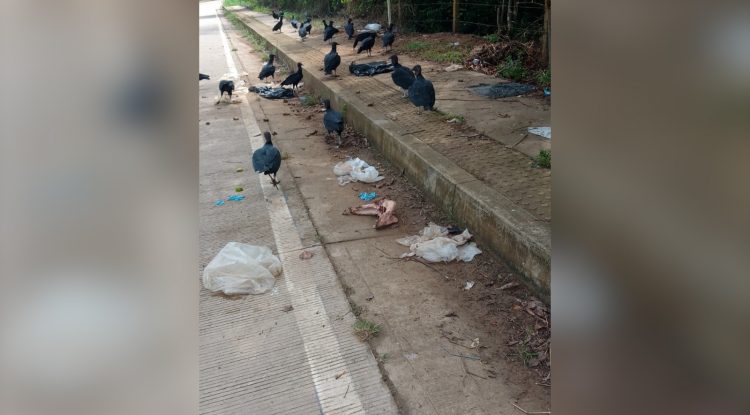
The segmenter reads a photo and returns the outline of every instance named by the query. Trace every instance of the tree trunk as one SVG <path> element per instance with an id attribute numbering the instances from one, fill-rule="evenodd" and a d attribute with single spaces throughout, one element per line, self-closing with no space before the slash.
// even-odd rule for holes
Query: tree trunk
<path id="1" fill-rule="evenodd" d="M 542 61 L 546 64 L 548 68 L 551 66 L 550 57 L 551 23 L 551 0 L 545 0 L 544 21 L 541 42 L 541 57 Z"/>

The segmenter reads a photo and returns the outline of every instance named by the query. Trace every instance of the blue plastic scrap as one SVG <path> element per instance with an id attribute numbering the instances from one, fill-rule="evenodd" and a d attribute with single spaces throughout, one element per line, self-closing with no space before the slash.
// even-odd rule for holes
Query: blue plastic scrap
<path id="1" fill-rule="evenodd" d="M 225 204 L 224 200 L 218 199 L 220 200 L 216 200 L 214 204 L 216 206 L 221 206 Z"/>
<path id="2" fill-rule="evenodd" d="M 243 195 L 232 195 L 228 197 L 227 200 L 232 201 L 241 201 L 245 199 L 245 196 Z"/>
<path id="3" fill-rule="evenodd" d="M 359 194 L 359 198 L 364 201 L 370 201 L 376 198 L 377 196 L 378 195 L 374 192 L 369 193 L 365 192 L 363 192 Z"/>

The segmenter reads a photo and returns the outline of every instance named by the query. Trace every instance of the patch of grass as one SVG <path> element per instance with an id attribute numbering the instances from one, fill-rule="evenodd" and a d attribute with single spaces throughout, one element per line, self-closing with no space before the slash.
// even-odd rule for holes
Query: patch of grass
<path id="1" fill-rule="evenodd" d="M 262 60 L 267 61 L 269 53 L 268 48 L 269 44 L 261 37 L 256 35 L 250 31 L 236 14 L 225 10 L 225 16 L 233 25 L 252 45 L 254 50 L 262 55 Z M 237 50 L 235 47 L 233 51 Z"/>
<path id="2" fill-rule="evenodd" d="M 270 8 L 265 6 L 261 4 L 256 0 L 224 0 L 222 4 L 226 7 L 233 6 L 241 6 L 246 7 L 251 10 L 270 14 L 271 10 Z"/>
<path id="3" fill-rule="evenodd" d="M 299 97 L 301 105 L 305 107 L 309 107 L 318 105 L 321 103 L 321 99 L 318 95 L 310 93 L 309 94 L 303 95 Z"/>
<path id="4" fill-rule="evenodd" d="M 420 58 L 440 63 L 462 63 L 469 57 L 471 50 L 471 46 L 466 44 L 453 45 L 453 43 L 444 41 L 437 41 L 431 42 L 419 40 L 413 40 L 406 43 L 402 46 L 397 47 L 397 52 L 401 52 L 413 55 Z"/>
<path id="5" fill-rule="evenodd" d="M 531 349 L 524 343 L 520 343 L 517 348 L 517 353 L 520 358 L 523 361 L 524 365 L 528 367 L 531 360 L 537 357 L 537 353 Z"/>
<path id="6" fill-rule="evenodd" d="M 426 42 L 420 41 L 412 41 L 407 43 L 404 47 L 407 51 L 411 51 L 414 52 L 424 50 L 428 48 L 428 44 Z"/>
<path id="7" fill-rule="evenodd" d="M 526 70 L 523 65 L 522 61 L 508 57 L 505 62 L 499 65 L 497 73 L 501 76 L 515 81 L 520 81 L 526 77 Z"/>
<path id="8" fill-rule="evenodd" d="M 363 307 L 356 304 L 350 301 L 350 305 L 352 310 L 352 314 L 356 317 L 359 317 L 363 312 Z"/>
<path id="9" fill-rule="evenodd" d="M 373 322 L 366 320 L 362 319 L 358 319 L 353 326 L 354 332 L 362 341 L 366 341 L 372 338 L 377 336 L 381 330 L 381 326 Z"/>
<path id="10" fill-rule="evenodd" d="M 465 120 L 463 116 L 455 114 L 443 112 L 439 112 L 442 118 L 446 121 L 450 121 L 454 119 L 457 121 L 453 121 L 459 124 L 461 124 L 465 123 Z"/>
<path id="11" fill-rule="evenodd" d="M 544 69 L 538 71 L 535 76 L 535 79 L 538 85 L 542 87 L 549 87 L 551 84 L 551 71 L 548 69 Z"/>
<path id="12" fill-rule="evenodd" d="M 486 41 L 487 41 L 491 43 L 495 43 L 499 42 L 499 36 L 496 34 L 489 34 L 483 37 Z"/>
<path id="13" fill-rule="evenodd" d="M 377 361 L 381 364 L 385 364 L 388 360 L 390 358 L 390 354 L 386 352 L 378 356 Z"/>
<path id="14" fill-rule="evenodd" d="M 425 58 L 436 62 L 449 63 L 461 63 L 464 61 L 465 57 L 463 53 L 459 51 L 447 51 L 443 52 L 433 51 L 427 51 L 423 54 Z"/>
<path id="15" fill-rule="evenodd" d="M 534 161 L 535 166 L 542 168 L 551 168 L 551 150 L 540 150 Z"/>

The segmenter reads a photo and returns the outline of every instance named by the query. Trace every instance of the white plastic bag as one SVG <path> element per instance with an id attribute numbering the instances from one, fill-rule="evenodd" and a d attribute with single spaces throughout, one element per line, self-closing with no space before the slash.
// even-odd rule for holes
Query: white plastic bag
<path id="1" fill-rule="evenodd" d="M 379 173 L 375 167 L 369 165 L 364 161 L 358 158 L 350 159 L 336 164 L 333 169 L 334 174 L 338 177 L 339 184 L 344 185 L 352 181 L 357 181 L 371 183 L 384 179 L 384 177 L 379 175 Z"/>
<path id="2" fill-rule="evenodd" d="M 228 295 L 243 294 L 262 294 L 272 289 L 275 282 L 275 277 L 281 274 L 282 268 L 279 260 L 268 247 L 255 246 L 236 242 L 228 242 L 204 269 L 202 281 L 205 288 L 214 292 L 221 291 Z"/>
<path id="3" fill-rule="evenodd" d="M 461 234 L 455 235 L 449 235 L 448 228 L 430 222 L 419 234 L 399 239 L 395 242 L 405 246 L 409 246 L 410 251 L 401 255 L 402 258 L 414 256 L 420 257 L 430 262 L 448 262 L 456 260 L 467 262 L 472 261 L 475 256 L 482 253 L 474 242 L 466 244 L 472 237 L 467 228 Z"/>

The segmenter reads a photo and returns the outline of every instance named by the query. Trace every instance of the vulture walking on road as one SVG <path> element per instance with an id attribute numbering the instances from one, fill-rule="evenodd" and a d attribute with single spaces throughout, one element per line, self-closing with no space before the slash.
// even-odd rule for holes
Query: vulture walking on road
<path id="1" fill-rule="evenodd" d="M 330 105 L 330 100 L 326 99 L 324 100 L 325 110 L 325 114 L 323 120 L 324 126 L 328 134 L 337 133 L 337 147 L 340 147 L 342 143 L 341 135 L 344 129 L 344 123 L 342 114 L 332 109 Z"/>
<path id="2" fill-rule="evenodd" d="M 375 43 L 376 35 L 372 34 L 374 36 L 365 38 L 361 43 L 361 44 L 357 51 L 357 55 L 363 51 L 367 51 L 369 57 L 370 55 L 371 57 L 371 51 Z"/>
<path id="3" fill-rule="evenodd" d="M 338 66 L 339 66 L 341 62 L 341 58 L 338 54 L 336 48 L 338 44 L 337 42 L 331 42 L 331 51 L 325 55 L 324 60 L 324 71 L 326 75 L 330 75 L 332 71 L 336 75 L 336 70 Z"/>
<path id="4" fill-rule="evenodd" d="M 219 83 L 219 87 L 220 93 L 219 100 L 220 102 L 223 98 L 225 93 L 229 95 L 229 100 L 231 101 L 232 96 L 234 88 L 235 88 L 234 83 L 232 80 L 221 80 Z"/>
<path id="5" fill-rule="evenodd" d="M 415 79 L 408 90 L 408 95 L 410 100 L 415 106 L 423 108 L 425 110 L 430 110 L 434 109 L 435 97 L 435 92 L 433 84 L 422 76 L 421 67 L 420 65 L 415 65 L 413 69 L 415 75 Z"/>
<path id="6" fill-rule="evenodd" d="M 307 34 L 310 34 L 312 30 L 312 23 L 310 18 L 307 18 L 307 19 L 303 26 L 305 27 Z"/>
<path id="7" fill-rule="evenodd" d="M 398 86 L 403 89 L 404 97 L 407 97 L 407 92 L 409 88 L 415 80 L 415 76 L 411 69 L 405 67 L 399 63 L 397 55 L 392 55 L 390 59 L 393 66 L 393 71 L 391 75 L 393 82 Z"/>
<path id="8" fill-rule="evenodd" d="M 281 28 L 283 23 L 283 15 L 281 15 L 278 22 L 273 26 L 272 31 L 274 32 L 278 31 L 281 32 Z"/>
<path id="9" fill-rule="evenodd" d="M 383 48 L 387 50 L 392 46 L 395 40 L 395 34 L 393 31 L 394 24 L 392 23 L 391 23 L 388 28 L 386 32 L 383 34 L 382 41 Z"/>
<path id="10" fill-rule="evenodd" d="M 283 16 L 283 12 L 281 12 L 281 14 L 276 13 L 276 11 L 272 11 L 272 15 L 274 19 L 278 20 L 281 17 L 279 16 Z"/>
<path id="11" fill-rule="evenodd" d="M 276 67 L 273 65 L 275 56 L 274 54 L 269 54 L 269 59 L 267 63 L 263 66 L 260 72 L 258 77 L 261 81 L 265 79 L 270 76 L 275 83 L 275 73 Z"/>
<path id="12" fill-rule="evenodd" d="M 331 19 L 326 26 L 326 24 L 325 19 L 323 22 L 325 26 L 324 33 L 324 41 L 331 40 L 335 34 L 339 32 L 339 29 L 334 27 L 333 22 Z"/>
<path id="13" fill-rule="evenodd" d="M 271 138 L 271 133 L 268 131 L 264 133 L 265 143 L 262 147 L 253 152 L 252 157 L 252 162 L 255 173 L 261 173 L 270 177 L 272 185 L 277 189 L 280 182 L 276 179 L 276 175 L 280 167 L 281 161 L 281 155 L 278 149 L 274 147 Z"/>
<path id="14" fill-rule="evenodd" d="M 303 64 L 300 62 L 297 63 L 298 70 L 287 77 L 281 84 L 282 88 L 284 86 L 291 85 L 294 92 L 303 77 L 302 68 Z"/>
<path id="15" fill-rule="evenodd" d="M 348 40 L 352 40 L 351 39 L 354 33 L 354 26 L 351 18 L 349 18 L 346 25 L 345 24 L 344 29 L 348 37 Z"/>

